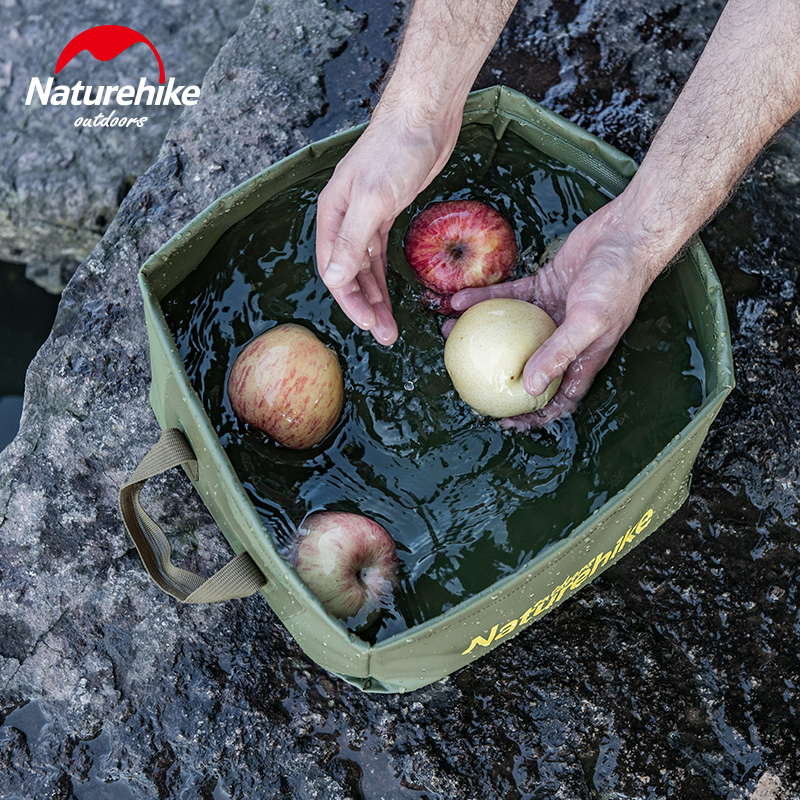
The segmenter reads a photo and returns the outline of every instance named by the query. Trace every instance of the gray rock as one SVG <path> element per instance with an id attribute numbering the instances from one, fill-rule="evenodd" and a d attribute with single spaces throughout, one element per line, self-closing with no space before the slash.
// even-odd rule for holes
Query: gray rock
<path id="1" fill-rule="evenodd" d="M 205 78 L 204 101 L 175 122 L 154 166 L 133 186 L 108 232 L 65 290 L 54 331 L 29 371 L 23 429 L 0 459 L 0 790 L 4 797 L 215 798 L 544 798 L 554 800 L 625 797 L 781 800 L 800 796 L 797 721 L 800 709 L 797 631 L 800 567 L 797 539 L 800 390 L 796 366 L 800 329 L 794 291 L 800 262 L 798 185 L 791 157 L 800 138 L 796 127 L 766 153 L 738 195 L 707 231 L 707 243 L 727 289 L 739 383 L 698 461 L 691 498 L 679 514 L 614 568 L 534 627 L 447 680 L 407 696 L 367 696 L 335 680 L 310 663 L 259 599 L 201 608 L 182 607 L 149 584 L 122 528 L 115 503 L 117 489 L 158 434 L 147 404 L 148 358 L 135 272 L 142 261 L 207 203 L 261 167 L 307 141 L 309 131 L 337 99 L 313 79 L 330 73 L 325 59 L 350 36 L 349 59 L 365 22 L 314 0 L 279 0 L 256 8 Z M 639 154 L 718 10 L 716 2 L 693 4 L 692 26 L 679 0 L 637 0 L 625 36 L 614 39 L 608 3 L 532 2 L 522 6 L 489 66 L 494 80 L 526 88 L 530 47 L 546 48 L 555 25 L 563 28 L 560 54 L 575 58 L 576 87 L 559 95 L 559 108 L 577 119 L 593 119 L 604 96 L 611 98 L 603 123 L 610 139 Z M 227 546 L 184 477 L 176 472 L 155 482 L 149 501 L 156 517 L 183 521 L 172 539 L 181 561 L 208 574 L 228 557 Z M 642 46 L 663 54 L 661 94 L 624 71 L 642 56 Z M 561 55 L 539 84 L 542 94 L 562 84 Z M 595 54 L 613 52 L 618 60 L 594 60 Z"/>
<path id="2" fill-rule="evenodd" d="M 103 234 L 135 179 L 154 161 L 171 122 L 180 114 L 181 106 L 149 106 L 139 114 L 135 106 L 84 107 L 25 104 L 31 78 L 53 76 L 58 57 L 71 38 L 91 26 L 111 24 L 126 25 L 140 31 L 155 45 L 164 63 L 166 75 L 182 85 L 200 84 L 214 57 L 252 7 L 252 0 L 197 4 L 110 1 L 94 5 L 11 0 L 0 4 L 0 27 L 4 32 L 4 46 L 0 58 L 0 260 L 28 264 L 28 276 L 48 290 L 57 294 Z M 136 84 L 142 75 L 158 84 L 157 61 L 145 43 L 138 43 L 110 62 L 98 62 L 87 52 L 80 53 L 59 75 L 55 83 L 70 86 L 79 80 L 88 85 Z M 142 128 L 74 128 L 76 118 L 114 109 L 117 116 L 148 116 Z"/>

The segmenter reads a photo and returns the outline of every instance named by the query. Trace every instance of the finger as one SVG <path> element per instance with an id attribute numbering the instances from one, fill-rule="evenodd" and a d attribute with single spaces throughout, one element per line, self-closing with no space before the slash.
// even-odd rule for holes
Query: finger
<path id="1" fill-rule="evenodd" d="M 455 325 L 457 321 L 456 319 L 447 319 L 443 322 L 442 329 L 442 335 L 446 340 Z"/>
<path id="2" fill-rule="evenodd" d="M 371 331 L 376 340 L 383 344 L 392 344 L 398 337 L 397 325 L 393 317 L 385 274 L 386 254 L 386 243 L 391 220 L 378 226 L 375 233 L 367 240 L 358 267 L 353 273 L 352 279 L 339 286 L 333 286 L 330 264 L 335 258 L 335 243 L 347 238 L 347 227 L 352 219 L 362 213 L 359 205 L 354 203 L 349 206 L 346 213 L 337 212 L 335 200 L 328 201 L 321 194 L 318 211 L 317 240 L 318 264 L 328 264 L 319 270 L 324 281 L 347 317 L 362 329 Z M 362 230 L 368 230 L 368 221 L 375 208 L 363 213 L 365 224 Z M 341 220 L 337 233 L 331 234 L 333 220 Z M 352 271 L 353 258 L 348 269 Z M 361 247 L 360 243 L 354 247 Z"/>
<path id="3" fill-rule="evenodd" d="M 500 420 L 501 427 L 522 431 L 541 428 L 557 419 L 571 415 L 588 392 L 595 376 L 607 359 L 606 359 L 591 374 L 579 366 L 580 358 L 572 363 L 564 374 L 558 391 L 544 407 L 534 412 Z"/>
<path id="4" fill-rule="evenodd" d="M 378 342 L 385 345 L 392 344 L 398 337 L 398 328 L 392 314 L 391 304 L 386 277 L 386 252 L 388 233 L 388 226 L 374 237 L 369 247 L 371 266 L 369 273 L 371 287 L 368 292 L 376 319 L 375 325 L 371 329 L 371 333 Z M 367 274 L 362 272 L 362 277 Z"/>
<path id="5" fill-rule="evenodd" d="M 501 427 L 522 432 L 543 427 L 557 419 L 571 415 L 577 406 L 577 402 L 558 394 L 539 411 L 500 420 Z"/>
<path id="6" fill-rule="evenodd" d="M 358 282 L 354 280 L 342 288 L 330 290 L 335 300 L 347 317 L 356 325 L 363 330 L 371 330 L 377 322 L 374 308 L 363 293 Z"/>
<path id="7" fill-rule="evenodd" d="M 369 244 L 378 233 L 382 220 L 382 213 L 376 213 L 375 205 L 367 204 L 363 198 L 352 198 L 335 237 L 327 264 L 320 265 L 321 275 L 323 281 L 329 289 L 340 289 L 355 280 L 365 261 L 370 262 L 368 250 Z"/>
<path id="8" fill-rule="evenodd" d="M 527 392 L 535 396 L 542 394 L 552 381 L 565 374 L 570 366 L 583 353 L 606 333 L 605 324 L 593 314 L 576 310 L 567 316 L 564 322 L 552 335 L 531 357 L 526 364 L 523 373 L 523 384 Z"/>
<path id="9" fill-rule="evenodd" d="M 539 270 L 532 276 L 531 299 L 535 298 L 535 302 L 552 318 L 558 326 L 564 322 L 566 297 L 569 291 L 569 286 L 564 284 L 563 280 L 553 267 L 554 261 Z"/>
<path id="10" fill-rule="evenodd" d="M 589 391 L 597 375 L 607 363 L 612 353 L 616 342 L 607 345 L 603 340 L 599 340 L 596 344 L 587 349 L 573 362 L 565 373 L 557 394 L 562 400 L 565 406 L 569 403 L 574 407 L 580 403 Z"/>
<path id="11" fill-rule="evenodd" d="M 526 432 L 533 428 L 538 427 L 535 418 L 537 413 L 527 413 L 511 417 L 503 418 L 498 421 L 501 428 L 505 430 L 513 430 L 520 433 Z"/>
<path id="12" fill-rule="evenodd" d="M 592 373 L 584 372 L 577 366 L 581 358 L 572 363 L 565 373 L 558 391 L 551 400 L 533 416 L 531 427 L 539 428 L 556 419 L 571 415 L 575 410 L 588 391 L 599 368 Z"/>
<path id="13" fill-rule="evenodd" d="M 390 303 L 385 275 L 385 263 L 380 236 L 376 233 L 369 242 L 367 249 L 367 258 L 362 263 L 361 268 L 356 277 L 363 293 L 373 306 L 384 302 L 388 307 Z"/>
<path id="14" fill-rule="evenodd" d="M 377 237 L 369 246 L 370 262 L 364 263 L 355 280 L 340 289 L 331 290 L 333 297 L 351 321 L 364 330 L 369 330 L 378 342 L 385 345 L 392 344 L 398 337 L 398 329 L 392 314 L 381 254 L 385 251 Z"/>
<path id="15" fill-rule="evenodd" d="M 391 300 L 388 289 L 386 276 L 388 259 L 387 260 L 388 235 L 391 228 L 391 223 L 388 224 L 384 223 L 372 240 L 369 249 L 372 266 L 372 271 L 382 295 L 384 303 L 391 314 Z"/>
<path id="16" fill-rule="evenodd" d="M 380 344 L 387 345 L 394 343 L 397 339 L 399 334 L 397 325 L 394 319 L 390 308 L 383 303 L 373 307 L 376 318 L 375 324 L 369 331 Z"/>
<path id="17" fill-rule="evenodd" d="M 318 196 L 316 219 L 316 245 L 317 269 L 320 276 L 329 262 L 334 242 L 347 210 L 349 194 L 349 185 L 339 190 L 339 184 L 335 183 L 335 175 Z"/>
<path id="18" fill-rule="evenodd" d="M 376 263 L 365 264 L 358 274 L 356 281 L 364 298 L 371 308 L 373 316 L 372 321 L 368 328 L 376 339 L 383 344 L 388 344 L 397 339 L 397 327 L 392 316 L 390 304 L 383 265 Z M 371 253 L 371 260 L 375 261 Z"/>
<path id="19" fill-rule="evenodd" d="M 529 301 L 533 299 L 533 277 L 529 276 L 518 280 L 496 284 L 491 286 L 464 289 L 454 294 L 451 299 L 451 307 L 458 311 L 462 311 L 483 300 L 499 298 L 508 298 Z"/>

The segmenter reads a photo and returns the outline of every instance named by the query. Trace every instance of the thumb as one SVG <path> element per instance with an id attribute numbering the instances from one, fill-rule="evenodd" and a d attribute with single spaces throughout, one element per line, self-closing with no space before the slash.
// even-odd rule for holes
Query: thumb
<path id="1" fill-rule="evenodd" d="M 567 315 L 563 323 L 551 336 L 530 358 L 526 364 L 523 374 L 523 384 L 527 392 L 535 396 L 541 395 L 553 380 L 562 376 L 568 369 L 583 353 L 600 339 L 605 331 L 605 327 L 602 322 L 592 314 L 573 313 Z M 596 371 L 606 362 L 603 358 Z"/>
<path id="2" fill-rule="evenodd" d="M 320 273 L 323 281 L 329 289 L 339 289 L 352 282 L 357 276 L 368 253 L 369 244 L 378 232 L 381 221 L 374 208 L 370 208 L 359 202 L 354 202 L 349 205 L 338 229 L 335 233 L 331 230 L 329 238 L 333 239 L 329 257 L 326 264 L 320 264 Z"/>

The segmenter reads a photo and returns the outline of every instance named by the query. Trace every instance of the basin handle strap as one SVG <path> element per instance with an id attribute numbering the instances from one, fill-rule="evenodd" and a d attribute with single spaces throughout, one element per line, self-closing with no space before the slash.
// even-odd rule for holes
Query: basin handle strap
<path id="1" fill-rule="evenodd" d="M 156 444 L 145 456 L 119 493 L 119 504 L 125 526 L 135 545 L 149 575 L 162 590 L 184 603 L 198 603 L 217 602 L 250 596 L 267 584 L 266 578 L 246 551 L 238 555 L 208 579 L 174 565 L 171 560 L 171 548 L 163 529 L 147 514 L 140 501 L 140 494 L 147 480 L 183 463 L 195 480 L 198 475 L 198 465 L 193 452 L 182 432 L 174 427 L 164 431 Z"/>

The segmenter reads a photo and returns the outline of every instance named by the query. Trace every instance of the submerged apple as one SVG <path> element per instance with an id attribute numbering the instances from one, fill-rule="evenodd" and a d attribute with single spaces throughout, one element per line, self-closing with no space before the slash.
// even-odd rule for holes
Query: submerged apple
<path id="1" fill-rule="evenodd" d="M 228 394 L 234 413 L 244 422 L 258 428 L 286 447 L 300 450 L 315 446 L 332 430 L 342 411 L 344 400 L 343 378 L 336 355 L 309 330 L 297 324 L 288 323 L 273 328 L 253 339 L 241 352 L 235 361 L 228 380 Z"/>
<path id="2" fill-rule="evenodd" d="M 516 263 L 518 250 L 513 230 L 507 220 L 496 210 L 483 202 L 472 200 L 459 200 L 434 203 L 428 206 L 413 219 L 405 235 L 404 246 L 406 259 L 420 282 L 434 292 L 446 298 L 464 288 L 485 286 L 497 283 L 509 277 Z M 449 303 L 445 303 L 443 308 L 449 308 Z"/>
<path id="3" fill-rule="evenodd" d="M 395 542 L 387 531 L 377 522 L 358 514 L 332 511 L 311 513 L 303 522 L 298 531 L 299 541 L 293 560 L 298 575 L 318 598 L 327 612 L 336 618 L 347 619 L 358 615 L 366 618 L 374 615 L 387 606 L 393 594 L 398 564 Z"/>
<path id="4" fill-rule="evenodd" d="M 508 417 L 539 410 L 552 398 L 561 382 L 560 378 L 553 381 L 541 396 L 527 394 L 522 381 L 524 367 L 529 358 L 556 330 L 555 324 L 545 311 L 532 304 L 515 299 L 494 299 L 480 302 L 470 308 L 456 321 L 445 343 L 445 366 L 460 397 L 479 413 L 498 418 Z"/>

